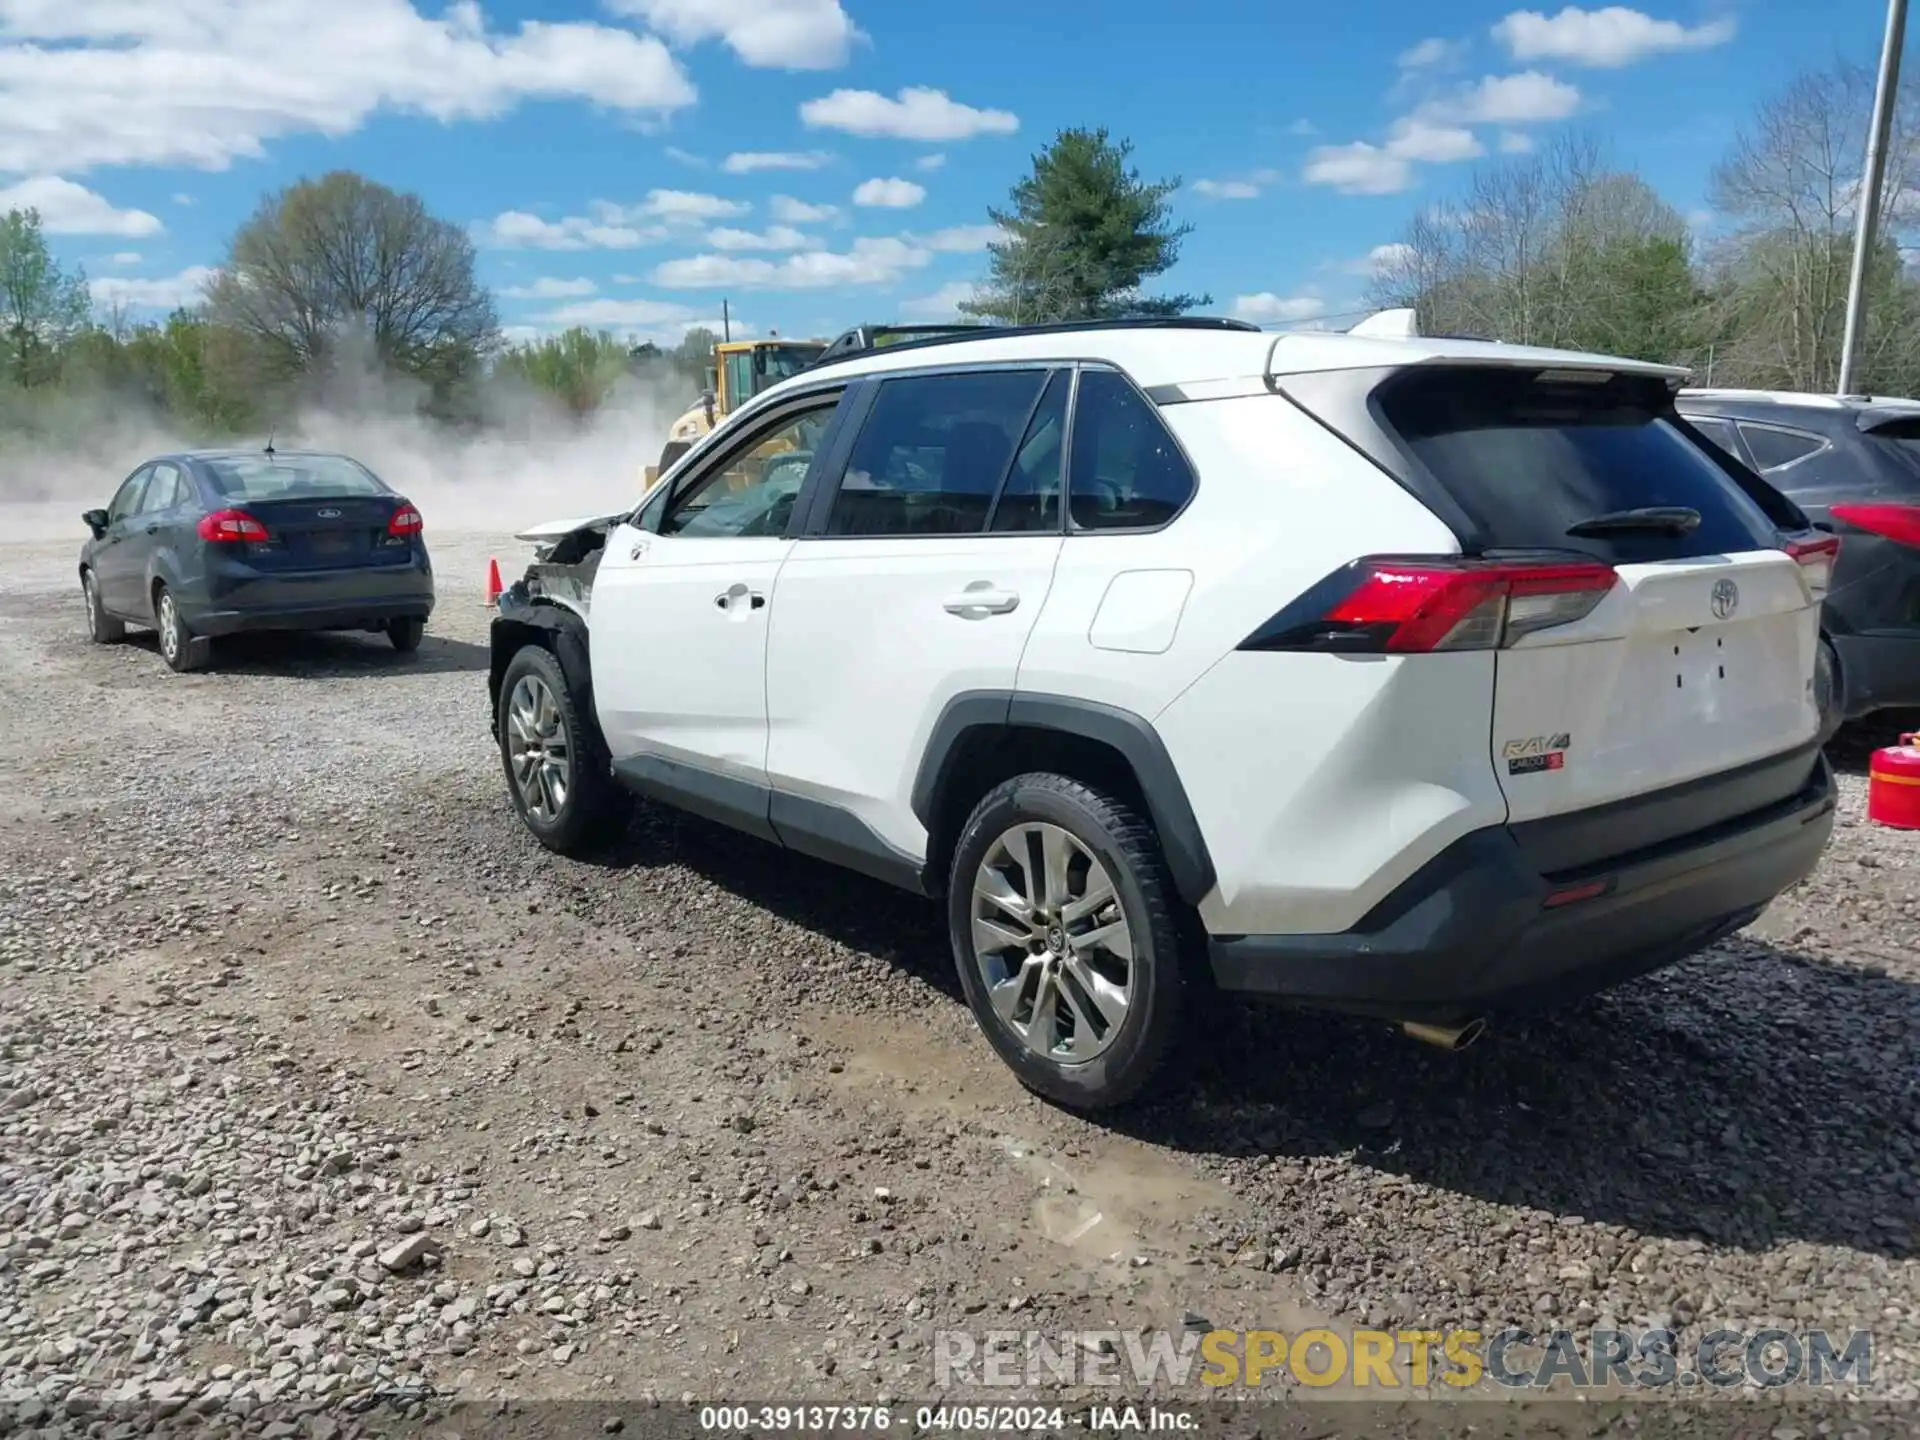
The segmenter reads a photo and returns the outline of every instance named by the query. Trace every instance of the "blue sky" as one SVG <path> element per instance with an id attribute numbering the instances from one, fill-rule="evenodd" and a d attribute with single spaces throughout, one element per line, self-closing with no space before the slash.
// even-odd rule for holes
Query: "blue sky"
<path id="1" fill-rule="evenodd" d="M 1395 240 L 1416 208 L 1458 188 L 1474 166 L 1580 126 L 1702 222 L 1710 169 L 1758 102 L 1806 65 L 1876 58 L 1885 16 L 1883 0 L 1665 0 L 1639 8 L 1361 0 L 1220 0 L 1172 10 L 1160 0 L 974 0 L 966 6 L 891 0 L 91 0 L 0 0 L 0 206 L 37 204 L 64 260 L 85 264 L 98 300 L 147 314 L 189 298 L 265 191 L 341 166 L 420 194 L 437 214 L 471 228 L 513 335 L 581 323 L 671 343 L 691 323 L 716 323 L 725 297 L 742 333 L 827 334 L 861 320 L 944 317 L 984 270 L 988 214 L 1058 128 L 1100 124 L 1133 141 L 1143 173 L 1184 179 L 1176 211 L 1196 228 L 1163 288 L 1212 293 L 1215 311 L 1271 322 L 1340 322 L 1360 303 L 1372 251 Z"/>

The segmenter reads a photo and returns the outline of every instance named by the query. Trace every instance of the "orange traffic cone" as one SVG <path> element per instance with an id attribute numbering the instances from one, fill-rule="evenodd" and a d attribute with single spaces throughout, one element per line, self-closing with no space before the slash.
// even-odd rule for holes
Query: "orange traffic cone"
<path id="1" fill-rule="evenodd" d="M 486 585 L 485 604 L 487 608 L 496 608 L 498 600 L 503 588 L 497 558 L 490 558 Z"/>

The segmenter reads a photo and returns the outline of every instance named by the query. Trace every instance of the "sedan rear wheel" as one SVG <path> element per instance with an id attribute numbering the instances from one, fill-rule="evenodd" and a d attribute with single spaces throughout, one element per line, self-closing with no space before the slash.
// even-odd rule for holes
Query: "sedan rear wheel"
<path id="1" fill-rule="evenodd" d="M 160 652 L 169 667 L 177 672 L 187 672 L 203 668 L 211 656 L 211 642 L 208 638 L 194 636 L 188 628 L 171 591 L 162 585 L 157 588 L 154 606 L 155 624 Z"/>

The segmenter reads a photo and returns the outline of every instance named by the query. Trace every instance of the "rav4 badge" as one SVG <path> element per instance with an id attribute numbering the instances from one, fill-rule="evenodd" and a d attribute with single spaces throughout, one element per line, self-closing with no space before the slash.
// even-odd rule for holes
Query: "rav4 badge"
<path id="1" fill-rule="evenodd" d="M 1571 741 L 1570 733 L 1553 734 L 1506 741 L 1503 746 L 1503 755 L 1507 762 L 1508 774 L 1513 775 L 1563 769 Z"/>

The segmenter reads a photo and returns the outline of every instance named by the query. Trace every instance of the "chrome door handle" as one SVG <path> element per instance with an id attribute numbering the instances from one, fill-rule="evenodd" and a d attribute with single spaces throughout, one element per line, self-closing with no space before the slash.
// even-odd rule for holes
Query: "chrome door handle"
<path id="1" fill-rule="evenodd" d="M 1019 603 L 1018 593 L 994 588 L 990 582 L 978 582 L 943 602 L 943 608 L 949 613 L 966 618 L 982 615 L 998 615 L 1012 612 Z"/>

